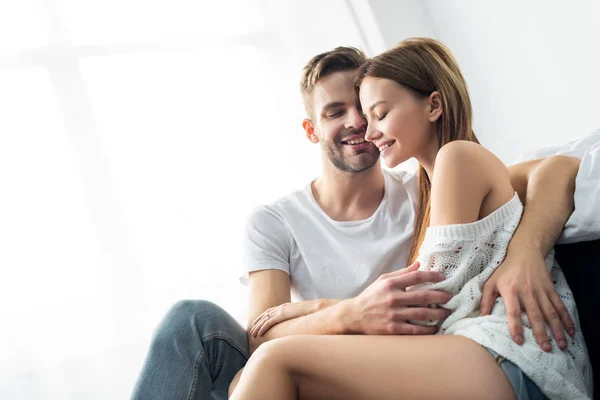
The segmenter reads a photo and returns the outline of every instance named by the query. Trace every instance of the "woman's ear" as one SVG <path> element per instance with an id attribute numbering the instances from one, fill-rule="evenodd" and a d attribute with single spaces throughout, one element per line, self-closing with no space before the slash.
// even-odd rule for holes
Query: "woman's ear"
<path id="1" fill-rule="evenodd" d="M 441 96 L 438 91 L 433 91 L 435 92 L 431 93 L 428 99 L 429 107 L 429 113 L 428 117 L 431 122 L 436 122 L 442 115 L 442 105 Z"/>
<path id="2" fill-rule="evenodd" d="M 311 143 L 315 143 L 315 144 L 319 142 L 319 138 L 316 133 L 313 125 L 312 120 L 307 118 L 303 120 L 302 125 L 303 129 L 305 130 L 306 136 L 311 142 Z"/>

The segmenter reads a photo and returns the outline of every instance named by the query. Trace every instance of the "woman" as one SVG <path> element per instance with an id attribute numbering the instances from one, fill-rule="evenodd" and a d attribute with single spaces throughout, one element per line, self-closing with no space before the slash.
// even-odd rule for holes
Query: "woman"
<path id="1" fill-rule="evenodd" d="M 444 307 L 453 312 L 440 326 L 440 334 L 435 336 L 291 336 L 263 344 L 251 357 L 231 398 L 236 399 L 373 399 L 377 398 L 412 399 L 454 398 L 459 399 L 570 399 L 591 397 L 591 371 L 573 299 L 563 275 L 552 254 L 546 260 L 558 293 L 574 319 L 576 332 L 569 340 L 569 347 L 563 353 L 553 341 L 551 351 L 543 351 L 536 345 L 527 317 L 523 314 L 525 341 L 520 347 L 510 337 L 506 308 L 500 299 L 491 315 L 478 317 L 482 285 L 504 258 L 507 246 L 521 217 L 522 205 L 511 186 L 506 167 L 491 153 L 479 145 L 472 129 L 471 105 L 465 81 L 451 53 L 440 43 L 430 39 L 415 38 L 404 41 L 394 48 L 370 60 L 358 71 L 357 82 L 362 107 L 368 122 L 366 139 L 376 144 L 387 166 L 393 167 L 414 156 L 419 162 L 420 202 L 409 260 L 419 259 L 422 269 L 432 269 L 444 272 L 448 279 L 432 286 L 451 292 L 454 296 Z"/>

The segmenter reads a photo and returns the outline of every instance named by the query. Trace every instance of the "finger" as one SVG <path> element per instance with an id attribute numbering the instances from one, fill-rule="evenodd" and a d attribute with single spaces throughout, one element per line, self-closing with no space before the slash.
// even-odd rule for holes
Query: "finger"
<path id="1" fill-rule="evenodd" d="M 258 315 L 255 319 L 252 324 L 253 326 L 257 324 L 264 316 L 268 314 L 271 309 L 267 309 L 267 310 Z"/>
<path id="2" fill-rule="evenodd" d="M 416 260 L 414 263 L 409 266 L 406 267 L 392 272 L 381 275 L 381 278 L 392 278 L 397 276 L 401 276 L 409 272 L 412 272 L 418 270 L 420 263 Z"/>
<path id="3" fill-rule="evenodd" d="M 415 285 L 425 283 L 433 283 L 442 281 L 446 278 L 444 274 L 440 272 L 434 271 L 412 271 L 397 277 L 391 278 L 391 285 L 404 289 L 404 288 Z"/>
<path id="4" fill-rule="evenodd" d="M 257 323 L 259 324 L 254 325 L 254 326 L 250 332 L 250 335 L 255 338 L 258 336 L 256 334 L 260 328 L 261 324 L 261 322 Z"/>
<path id="5" fill-rule="evenodd" d="M 248 331 L 249 334 L 252 335 L 254 328 L 255 330 L 256 324 L 256 319 L 251 323 L 249 324 Z"/>
<path id="6" fill-rule="evenodd" d="M 261 319 L 254 327 L 252 333 L 254 338 L 255 337 L 257 336 L 257 333 L 260 328 L 268 318 L 268 314 L 265 314 Z"/>
<path id="7" fill-rule="evenodd" d="M 401 269 L 398 271 L 401 275 L 406 273 L 418 270 L 418 269 L 420 265 L 419 261 L 415 261 L 415 262 L 405 268 Z"/>
<path id="8" fill-rule="evenodd" d="M 496 291 L 495 282 L 489 280 L 484 286 L 484 288 L 480 305 L 480 315 L 484 316 L 485 315 L 489 315 L 492 311 L 494 305 L 498 296 L 498 292 Z"/>
<path id="9" fill-rule="evenodd" d="M 250 324 L 249 329 L 252 330 L 260 320 L 261 318 L 262 320 L 263 314 L 261 314 Z"/>
<path id="10" fill-rule="evenodd" d="M 262 325 L 259 331 L 258 332 L 257 337 L 259 337 L 263 335 L 272 327 L 278 323 L 279 323 L 278 317 L 274 317 L 267 319 Z"/>
<path id="11" fill-rule="evenodd" d="M 538 344 L 542 350 L 549 352 L 551 351 L 551 347 L 545 327 L 545 322 L 541 311 L 538 304 L 537 300 L 532 292 L 524 294 L 522 299 L 525 306 L 525 310 L 527 314 L 532 330 Z"/>
<path id="12" fill-rule="evenodd" d="M 403 292 L 392 302 L 393 306 L 426 306 L 432 304 L 446 304 L 452 297 L 452 295 L 446 292 L 434 290 L 416 290 L 411 292 Z"/>
<path id="13" fill-rule="evenodd" d="M 260 336 L 259 333 L 262 328 L 271 318 L 267 315 L 265 315 L 265 316 L 257 325 L 254 331 L 254 337 L 256 337 Z"/>
<path id="14" fill-rule="evenodd" d="M 552 285 L 552 289 L 548 293 L 548 297 L 554 306 L 557 311 L 559 315 L 563 325 L 568 333 L 572 336 L 575 334 L 575 325 L 570 315 L 568 310 Z"/>
<path id="15" fill-rule="evenodd" d="M 404 320 L 427 321 L 433 321 L 443 319 L 447 317 L 450 313 L 449 311 L 443 308 L 412 307 L 408 307 L 410 308 L 405 308 L 399 311 L 396 316 L 395 320 Z"/>
<path id="16" fill-rule="evenodd" d="M 256 337 L 256 332 L 260 323 L 260 320 L 259 323 L 253 325 L 249 332 L 252 337 Z"/>
<path id="17" fill-rule="evenodd" d="M 567 348 L 567 344 L 565 335 L 562 323 L 559 315 L 554 306 L 550 300 L 543 291 L 538 297 L 538 302 L 540 306 L 542 312 L 547 322 L 551 329 L 552 335 L 555 339 L 557 344 L 561 350 L 565 350 Z"/>
<path id="18" fill-rule="evenodd" d="M 402 323 L 398 328 L 397 334 L 402 335 L 430 335 L 434 334 L 438 331 L 438 327 L 434 326 L 423 326 L 407 323 Z"/>
<path id="19" fill-rule="evenodd" d="M 508 290 L 500 294 L 504 302 L 508 318 L 509 328 L 510 334 L 516 344 L 521 345 L 525 342 L 524 341 L 522 322 L 521 304 L 518 297 L 516 290 Z"/>

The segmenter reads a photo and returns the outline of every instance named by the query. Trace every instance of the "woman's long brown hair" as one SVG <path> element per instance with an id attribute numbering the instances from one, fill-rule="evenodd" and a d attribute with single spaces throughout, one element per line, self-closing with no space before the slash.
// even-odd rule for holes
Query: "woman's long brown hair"
<path id="1" fill-rule="evenodd" d="M 364 77 L 373 77 L 393 80 L 418 96 L 427 97 L 436 91 L 440 94 L 442 105 L 442 114 L 438 122 L 439 148 L 453 140 L 464 140 L 480 143 L 472 130 L 472 108 L 467 85 L 454 57 L 447 47 L 434 39 L 426 38 L 411 38 L 403 41 L 393 48 L 365 62 L 358 70 L 355 82 L 357 91 Z M 431 183 L 425 169 L 419 164 L 418 179 L 419 197 L 413 236 L 408 257 L 409 264 L 416 260 L 430 220 L 430 205 Z"/>

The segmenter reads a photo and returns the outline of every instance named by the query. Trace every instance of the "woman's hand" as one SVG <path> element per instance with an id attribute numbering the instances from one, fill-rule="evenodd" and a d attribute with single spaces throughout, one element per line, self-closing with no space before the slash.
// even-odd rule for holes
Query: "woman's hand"
<path id="1" fill-rule="evenodd" d="M 503 298 L 508 316 L 510 333 L 514 341 L 518 344 L 523 344 L 524 340 L 522 322 L 522 308 L 526 312 L 538 345 L 545 351 L 552 351 L 546 331 L 545 323 L 549 325 L 558 346 L 563 350 L 567 348 L 565 330 L 571 335 L 575 334 L 574 324 L 566 308 L 557 293 L 546 265 L 545 260 L 541 253 L 535 250 L 520 248 L 519 251 L 508 252 L 504 261 L 485 283 L 481 303 L 481 316 L 490 314 L 498 296 Z"/>
<path id="2" fill-rule="evenodd" d="M 321 310 L 339 302 L 339 300 L 325 299 L 318 299 L 291 303 L 291 302 L 281 304 L 281 305 L 267 309 L 254 320 L 249 328 L 249 333 L 255 338 L 264 335 L 270 328 L 279 323 L 313 313 Z"/>

